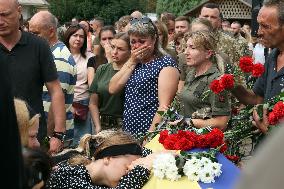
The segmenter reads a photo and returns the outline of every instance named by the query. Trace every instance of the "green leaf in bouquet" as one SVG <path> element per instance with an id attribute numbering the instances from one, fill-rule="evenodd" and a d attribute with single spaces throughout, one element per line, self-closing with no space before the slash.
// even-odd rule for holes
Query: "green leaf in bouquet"
<path id="1" fill-rule="evenodd" d="M 208 90 L 204 92 L 201 96 L 202 101 L 204 101 L 207 97 L 208 99 L 209 95 L 213 92 L 210 90 Z"/>
<path id="2" fill-rule="evenodd" d="M 254 109 L 256 108 L 254 107 L 252 108 L 250 108 L 248 112 L 250 114 L 252 114 Z"/>
<path id="3" fill-rule="evenodd" d="M 185 151 L 180 151 L 180 155 L 186 157 L 188 153 Z"/>
<path id="4" fill-rule="evenodd" d="M 265 103 L 264 105 L 263 103 L 263 109 L 269 109 L 269 103 Z"/>
<path id="5" fill-rule="evenodd" d="M 284 91 L 281 91 L 282 92 L 278 95 L 280 98 L 284 98 Z"/>
<path id="6" fill-rule="evenodd" d="M 157 111 L 157 112 L 160 116 L 164 116 L 164 113 L 166 112 L 162 111 Z"/>
<path id="7" fill-rule="evenodd" d="M 185 157 L 181 155 L 177 155 L 176 157 L 175 155 L 176 165 L 177 169 L 178 167 L 178 174 L 182 176 L 184 176 L 183 168 L 186 162 L 186 161 Z"/>
<path id="8" fill-rule="evenodd" d="M 261 121 L 263 117 L 263 104 L 258 104 L 256 107 L 257 114 L 259 115 Z"/>

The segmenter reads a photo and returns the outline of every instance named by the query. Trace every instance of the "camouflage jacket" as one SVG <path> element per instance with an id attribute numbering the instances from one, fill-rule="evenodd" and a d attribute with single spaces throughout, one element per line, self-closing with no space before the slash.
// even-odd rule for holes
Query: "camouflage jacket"
<path id="1" fill-rule="evenodd" d="M 225 33 L 220 30 L 219 30 L 214 33 L 214 36 L 217 42 L 217 52 L 221 52 L 227 54 L 231 62 L 235 64 L 238 64 L 240 57 L 247 55 L 250 55 L 247 43 L 240 42 L 237 40 L 236 40 L 228 34 Z"/>

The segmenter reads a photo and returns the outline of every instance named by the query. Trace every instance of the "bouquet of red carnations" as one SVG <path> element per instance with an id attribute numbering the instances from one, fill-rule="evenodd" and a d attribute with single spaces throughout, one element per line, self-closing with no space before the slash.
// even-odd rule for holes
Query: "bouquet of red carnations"
<path id="1" fill-rule="evenodd" d="M 229 74 L 225 74 L 219 79 L 213 80 L 209 86 L 210 90 L 216 94 L 218 94 L 223 91 L 226 90 L 230 90 L 234 88 L 236 79 L 241 75 L 241 73 L 251 74 L 254 77 L 260 77 L 264 72 L 264 67 L 261 63 L 253 64 L 253 60 L 252 58 L 248 56 L 243 56 L 245 57 L 241 57 L 239 61 L 239 67 L 232 72 L 234 73 Z"/>

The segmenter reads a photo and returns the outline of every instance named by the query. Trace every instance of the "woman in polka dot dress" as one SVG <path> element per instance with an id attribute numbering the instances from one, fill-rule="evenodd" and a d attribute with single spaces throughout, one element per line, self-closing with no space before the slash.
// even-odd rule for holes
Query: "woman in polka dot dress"
<path id="1" fill-rule="evenodd" d="M 130 21 L 131 25 L 128 33 L 130 37 L 131 52 L 131 56 L 127 63 L 125 63 L 121 70 L 111 79 L 109 86 L 109 93 L 115 93 L 121 90 L 125 87 L 125 98 L 123 118 L 123 130 L 135 134 L 145 133 L 149 130 L 154 130 L 155 124 L 159 122 L 161 118 L 156 112 L 171 103 L 176 93 L 179 79 L 179 73 L 176 62 L 161 48 L 158 38 L 157 28 L 148 17 L 143 17 L 140 19 L 135 18 Z"/>

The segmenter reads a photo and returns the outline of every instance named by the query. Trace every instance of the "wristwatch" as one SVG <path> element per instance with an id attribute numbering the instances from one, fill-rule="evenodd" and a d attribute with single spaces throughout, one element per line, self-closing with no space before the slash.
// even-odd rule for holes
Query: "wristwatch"
<path id="1" fill-rule="evenodd" d="M 66 135 L 64 132 L 55 132 L 54 130 L 52 137 L 56 138 L 62 141 L 63 142 L 64 142 Z"/>

